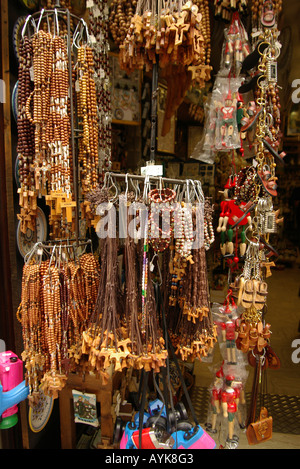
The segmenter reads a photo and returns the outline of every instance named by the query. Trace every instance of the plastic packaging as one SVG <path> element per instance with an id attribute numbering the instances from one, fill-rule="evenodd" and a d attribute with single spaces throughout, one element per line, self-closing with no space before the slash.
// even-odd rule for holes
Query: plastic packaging
<path id="1" fill-rule="evenodd" d="M 238 77 L 241 71 L 243 62 L 250 52 L 250 46 L 247 33 L 243 24 L 240 19 L 238 12 L 235 12 L 232 17 L 231 24 L 224 32 L 224 40 L 220 68 L 221 74 L 226 76 Z"/>
<path id="2" fill-rule="evenodd" d="M 205 122 L 203 147 L 203 151 L 223 151 L 227 152 L 241 147 L 241 140 L 238 125 L 238 114 L 237 116 L 239 95 L 238 90 L 241 82 L 241 78 L 230 78 L 221 76 L 216 79 L 208 109 L 206 112 L 207 117 Z"/>

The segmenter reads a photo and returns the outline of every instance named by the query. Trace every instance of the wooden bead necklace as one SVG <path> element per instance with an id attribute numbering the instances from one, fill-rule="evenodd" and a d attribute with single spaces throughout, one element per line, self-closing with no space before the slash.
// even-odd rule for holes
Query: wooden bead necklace
<path id="1" fill-rule="evenodd" d="M 134 14 L 137 3 L 136 0 L 131 1 L 129 0 L 113 0 L 110 5 L 109 24 L 110 31 L 114 41 L 119 46 L 124 40 L 126 36 L 128 30 L 130 26 L 131 20 Z"/>
<path id="2" fill-rule="evenodd" d="M 26 108 L 27 102 L 33 91 L 33 81 L 31 80 L 30 71 L 32 64 L 32 58 L 33 54 L 31 42 L 26 35 L 20 42 L 18 80 L 18 115 L 17 126 L 18 136 L 17 149 L 19 168 L 19 176 L 20 188 L 18 189 L 19 195 L 20 214 L 17 216 L 21 221 L 21 232 L 26 233 L 28 228 L 35 232 L 37 197 L 35 187 L 35 177 L 34 170 L 32 165 L 35 151 L 34 144 L 34 126 L 30 119 L 28 119 Z"/>
<path id="3" fill-rule="evenodd" d="M 168 188 L 165 188 L 161 189 L 154 189 L 149 192 L 149 198 L 151 202 L 158 203 L 165 203 L 165 204 L 169 203 L 174 202 L 176 195 L 176 191 L 172 189 Z"/>
<path id="4" fill-rule="evenodd" d="M 68 264 L 68 276 L 70 284 L 70 288 L 69 292 L 70 298 L 70 316 L 69 339 L 69 346 L 68 351 L 69 365 L 71 369 L 77 369 L 83 366 L 84 361 L 82 358 L 82 347 L 83 333 L 87 328 L 89 320 L 93 313 L 96 304 L 100 273 L 100 267 L 98 262 L 92 254 L 85 254 L 81 256 L 79 263 L 72 262 Z"/>
<path id="5" fill-rule="evenodd" d="M 30 77 L 30 70 L 32 58 L 32 45 L 27 36 L 21 40 L 20 47 L 18 79 L 18 119 L 17 123 L 18 129 L 18 139 L 17 150 L 19 157 L 19 180 L 22 188 L 24 184 L 24 188 L 28 189 L 34 186 L 34 178 L 32 178 L 31 169 L 31 162 L 33 157 L 34 151 L 33 141 L 34 137 L 34 129 L 26 114 L 26 103 L 33 89 L 33 83 Z"/>
<path id="6" fill-rule="evenodd" d="M 68 58 L 65 39 L 57 34 L 53 35 L 48 31 L 40 29 L 34 33 L 31 39 L 33 53 L 32 66 L 30 70 L 33 86 L 33 90 L 27 99 L 26 106 L 26 117 L 34 128 L 34 152 L 31 166 L 34 179 L 34 188 L 33 192 L 36 196 L 46 196 L 46 202 L 50 207 L 49 221 L 51 228 L 50 237 L 60 237 L 64 234 L 69 237 L 73 230 L 73 224 L 63 207 L 67 201 L 71 202 L 73 190 L 72 185 L 73 180 L 70 147 L 70 139 L 71 133 L 70 118 Z M 20 201 L 20 205 L 24 198 L 24 192 L 21 192 Z M 37 214 L 32 210 L 33 218 Z"/>
<path id="7" fill-rule="evenodd" d="M 35 126 L 35 167 L 41 167 L 42 163 L 46 158 L 47 144 L 46 131 L 49 114 L 50 92 L 50 85 L 52 73 L 52 62 L 53 58 L 52 39 L 51 34 L 40 30 L 32 37 L 33 49 L 33 66 L 34 82 L 33 105 L 33 111 L 32 120 Z M 29 99 L 27 104 L 30 104 Z"/>
<path id="8" fill-rule="evenodd" d="M 89 9 L 89 17 L 90 39 L 95 65 L 95 72 L 96 76 L 95 81 L 97 94 L 99 141 L 99 174 L 102 181 L 104 177 L 104 172 L 109 170 L 111 166 L 111 157 L 112 133 L 111 122 L 112 118 L 111 107 L 111 94 L 110 77 L 111 73 L 109 59 L 109 53 L 110 49 L 109 40 L 109 10 L 107 0 L 93 0 L 93 5 Z"/>
<path id="9" fill-rule="evenodd" d="M 207 198 L 205 199 L 204 212 L 204 246 L 206 250 L 209 250 L 212 244 L 214 243 L 215 239 L 213 224 L 213 215 L 214 207 L 215 206 L 211 205 L 211 201 Z"/>
<path id="10" fill-rule="evenodd" d="M 95 83 L 93 78 L 94 74 L 94 64 L 92 51 L 89 46 L 85 45 L 78 48 L 77 69 L 78 91 L 77 96 L 78 108 L 79 128 L 83 131 L 79 141 L 79 162 L 81 166 L 81 184 L 82 194 L 84 195 L 97 187 L 99 180 L 98 155 L 98 125 L 97 104 Z"/>
<path id="11" fill-rule="evenodd" d="M 39 253 L 36 261 L 30 260 L 23 266 L 21 302 L 16 316 L 21 323 L 24 348 L 22 358 L 25 364 L 26 376 L 30 391 L 29 398 L 30 405 L 36 405 L 39 397 L 39 389 L 41 384 L 45 393 L 56 398 L 66 382 L 68 371 L 81 371 L 86 368 L 81 359 L 82 353 L 82 333 L 94 311 L 98 289 L 100 268 L 99 264 L 93 254 L 84 254 L 75 261 L 66 257 L 68 252 L 63 246 L 57 247 L 53 246 L 50 250 L 53 258 L 39 262 Z M 36 252 L 34 247 L 33 254 Z"/>
<path id="12" fill-rule="evenodd" d="M 174 228 L 173 211 L 174 213 L 174 201 L 177 193 L 172 189 L 168 188 L 163 188 L 161 189 L 154 189 L 149 192 L 149 200 L 151 201 L 149 217 L 149 241 L 156 252 L 161 252 L 168 247 L 173 236 Z M 167 225 L 165 230 L 165 225 Z"/>
<path id="13" fill-rule="evenodd" d="M 205 65 L 210 65 L 211 53 L 211 36 L 210 17 L 209 0 L 194 0 L 193 2 L 198 8 L 199 12 L 202 16 L 200 26 L 204 41 L 204 55 L 203 60 Z"/>
<path id="14" fill-rule="evenodd" d="M 61 355 L 60 351 L 61 341 L 61 310 L 60 305 L 61 301 L 59 283 L 59 273 L 57 267 L 53 265 L 49 265 L 48 275 L 44 276 L 42 284 L 42 290 L 44 310 L 45 332 L 45 339 L 47 347 L 46 352 L 48 354 L 50 361 L 50 369 L 44 373 L 41 383 L 45 394 L 58 398 L 58 393 L 63 387 L 67 379 L 66 375 L 62 373 Z"/>
<path id="15" fill-rule="evenodd" d="M 59 36 L 55 36 L 52 41 L 53 47 L 53 60 L 52 58 L 53 69 L 51 77 L 49 104 L 49 114 L 46 137 L 48 142 L 49 150 L 49 156 L 51 164 L 51 178 L 49 182 L 51 192 L 62 191 L 68 198 L 72 195 L 70 165 L 70 150 L 69 146 L 70 136 L 70 121 L 68 111 L 68 105 L 69 81 L 66 44 L 63 38 Z"/>
<path id="16" fill-rule="evenodd" d="M 192 205 L 190 204 L 180 203 L 174 213 L 174 225 L 177 229 L 175 235 L 175 251 L 178 252 L 181 257 L 193 264 L 192 247 L 194 240 L 192 213 Z"/>
<path id="17" fill-rule="evenodd" d="M 22 325 L 22 333 L 24 348 L 22 354 L 22 358 L 25 364 L 26 374 L 26 378 L 29 388 L 29 400 L 32 403 L 36 402 L 36 397 L 39 391 L 39 377 L 40 370 L 44 365 L 43 343 L 41 339 L 41 326 L 39 304 L 40 274 L 38 265 L 25 265 L 23 266 L 21 302 L 17 314 L 18 319 Z"/>

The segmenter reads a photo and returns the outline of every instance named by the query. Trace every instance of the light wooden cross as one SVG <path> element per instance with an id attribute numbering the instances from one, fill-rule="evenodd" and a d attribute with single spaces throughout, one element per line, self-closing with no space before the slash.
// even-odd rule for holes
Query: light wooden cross
<path id="1" fill-rule="evenodd" d="M 262 262 L 262 267 L 265 267 L 266 269 L 266 278 L 270 277 L 271 275 L 272 277 L 271 267 L 274 267 L 275 265 L 275 263 L 270 261 L 269 262 L 265 261 L 266 262 Z"/>
<path id="2" fill-rule="evenodd" d="M 183 15 L 178 18 L 177 22 L 172 25 L 170 29 L 175 28 L 176 33 L 175 38 L 175 43 L 174 41 L 175 48 L 177 45 L 177 47 L 183 43 L 183 37 L 184 33 L 188 32 L 190 28 L 190 24 L 185 22 L 186 18 L 185 19 L 186 15 Z"/>

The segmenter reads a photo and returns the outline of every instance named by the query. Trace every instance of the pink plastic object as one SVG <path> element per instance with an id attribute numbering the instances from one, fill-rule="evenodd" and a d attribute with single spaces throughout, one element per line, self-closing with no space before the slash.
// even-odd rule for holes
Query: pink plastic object
<path id="1" fill-rule="evenodd" d="M 215 449 L 216 445 L 215 441 L 205 432 L 204 432 L 201 437 L 190 446 L 189 447 L 188 449 L 192 450 L 193 449 Z M 178 449 L 186 449 L 184 445 L 180 445 L 179 444 Z"/>
<path id="2" fill-rule="evenodd" d="M 23 362 L 19 359 L 17 355 L 10 351 L 5 352 L 0 352 L 0 381 L 3 388 L 3 392 L 6 392 L 14 388 L 18 385 L 23 381 Z M 2 416 L 3 418 L 8 417 L 18 412 L 18 407 L 19 406 L 15 405 L 3 412 Z"/>

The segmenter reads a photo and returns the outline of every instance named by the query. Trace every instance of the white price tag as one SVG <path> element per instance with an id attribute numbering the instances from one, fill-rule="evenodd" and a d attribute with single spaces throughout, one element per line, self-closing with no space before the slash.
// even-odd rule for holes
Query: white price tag
<path id="1" fill-rule="evenodd" d="M 163 176 L 163 166 L 161 165 L 148 165 L 150 166 L 142 167 L 141 170 L 141 175 L 144 176 L 146 175 L 155 177 L 156 176 Z"/>
<path id="2" fill-rule="evenodd" d="M 93 16 L 96 18 L 98 18 L 101 14 L 100 10 L 98 6 L 96 6 L 93 11 Z"/>
<path id="3" fill-rule="evenodd" d="M 34 70 L 33 66 L 32 66 L 29 71 L 30 75 L 31 82 L 32 81 L 34 81 Z"/>

